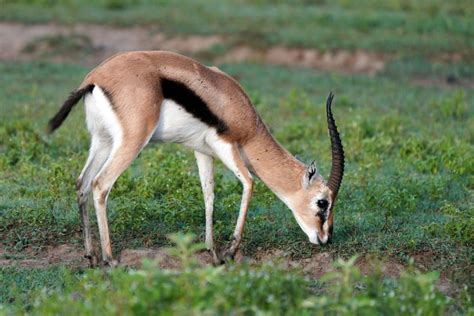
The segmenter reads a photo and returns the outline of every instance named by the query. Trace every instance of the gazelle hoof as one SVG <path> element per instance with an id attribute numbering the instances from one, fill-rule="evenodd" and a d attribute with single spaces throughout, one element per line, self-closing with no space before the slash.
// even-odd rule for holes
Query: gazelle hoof
<path id="1" fill-rule="evenodd" d="M 218 255 L 214 249 L 209 249 L 206 251 L 208 251 L 212 258 L 212 262 L 214 266 L 218 266 L 224 264 L 224 262 L 220 259 Z"/>
<path id="2" fill-rule="evenodd" d="M 117 267 L 119 263 L 117 262 L 119 261 L 112 259 L 108 259 L 110 260 L 104 260 L 103 262 L 103 266 L 108 268 L 112 268 Z"/>
<path id="3" fill-rule="evenodd" d="M 227 264 L 233 262 L 234 262 L 235 258 L 236 251 L 231 248 L 222 252 L 220 256 L 219 257 L 219 265 Z"/>
<path id="4" fill-rule="evenodd" d="M 93 255 L 84 255 L 85 258 L 89 260 L 89 267 L 92 268 L 96 268 L 98 265 L 98 260 L 97 256 Z"/>

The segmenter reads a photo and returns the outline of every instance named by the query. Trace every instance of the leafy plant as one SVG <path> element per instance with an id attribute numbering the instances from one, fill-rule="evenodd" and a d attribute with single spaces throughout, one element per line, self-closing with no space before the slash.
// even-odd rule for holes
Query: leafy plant
<path id="1" fill-rule="evenodd" d="M 446 219 L 445 224 L 433 223 L 424 227 L 424 230 L 431 236 L 437 235 L 450 238 L 465 245 L 472 246 L 474 243 L 474 208 L 468 208 L 465 210 L 461 210 L 449 203 L 445 203 L 445 205 L 441 207 L 440 212 L 445 215 Z"/>

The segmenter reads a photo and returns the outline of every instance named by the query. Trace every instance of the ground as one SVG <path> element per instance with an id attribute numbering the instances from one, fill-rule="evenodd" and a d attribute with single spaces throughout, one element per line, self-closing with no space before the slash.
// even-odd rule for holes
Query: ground
<path id="1" fill-rule="evenodd" d="M 473 198 L 474 150 L 473 144 L 474 76 L 472 45 L 473 24 L 468 17 L 473 8 L 468 4 L 450 5 L 436 2 L 430 7 L 402 2 L 399 8 L 364 3 L 355 8 L 344 2 L 307 8 L 301 3 L 290 9 L 282 3 L 270 10 L 264 1 L 258 6 L 244 2 L 237 10 L 228 3 L 208 12 L 208 2 L 185 3 L 182 10 L 193 9 L 197 15 L 186 21 L 170 19 L 177 9 L 163 5 L 158 17 L 150 15 L 147 1 L 136 7 L 129 3 L 123 8 L 111 8 L 97 4 L 95 15 L 88 15 L 72 1 L 71 8 L 52 5 L 47 11 L 43 3 L 33 7 L 9 3 L 0 15 L 0 110 L 8 115 L 0 117 L 0 237 L 0 268 L 8 289 L 14 287 L 10 272 L 22 274 L 64 266 L 76 273 L 84 269 L 88 263 L 82 256 L 81 230 L 75 203 L 74 182 L 85 160 L 88 144 L 82 111 L 75 111 L 56 135 L 48 136 L 43 132 L 47 121 L 90 69 L 108 56 L 120 51 L 140 49 L 166 49 L 192 56 L 207 64 L 217 65 L 242 83 L 262 117 L 280 143 L 308 162 L 315 158 L 323 175 L 328 174 L 330 154 L 323 109 L 325 97 L 331 90 L 336 94 L 334 110 L 347 155 L 347 170 L 336 210 L 334 243 L 326 247 L 311 247 L 284 205 L 261 183 L 257 183 L 244 238 L 242 252 L 237 261 L 258 266 L 267 261 L 277 261 L 287 269 L 297 268 L 315 281 L 332 270 L 335 259 L 359 256 L 355 263 L 363 274 L 372 274 L 375 262 L 381 261 L 384 276 L 396 278 L 412 264 L 423 272 L 436 271 L 441 274 L 436 287 L 446 295 L 456 298 L 465 286 L 472 295 Z M 177 231 L 194 233 L 201 242 L 204 235 L 204 217 L 202 197 L 192 153 L 177 145 L 147 147 L 128 171 L 121 177 L 111 193 L 109 215 L 114 251 L 124 266 L 139 267 L 143 257 L 158 257 L 162 268 L 176 268 L 180 265 L 161 248 L 168 243 L 166 235 Z M 236 218 L 241 189 L 239 183 L 222 166 L 217 165 L 216 236 L 220 248 L 228 243 Z M 258 26 L 256 34 L 231 18 L 230 12 Z M 196 257 L 202 265 L 207 265 L 211 258 L 201 251 Z M 299 21 L 281 21 L 282 11 L 290 17 L 299 16 Z M 1 292 L 1 303 L 12 299 L 12 294 Z M 142 16 L 141 24 L 129 22 L 132 15 Z M 66 22 L 61 10 L 75 12 Z M 210 21 L 205 27 L 199 28 L 199 21 Z M 345 35 L 343 25 L 353 33 Z"/>

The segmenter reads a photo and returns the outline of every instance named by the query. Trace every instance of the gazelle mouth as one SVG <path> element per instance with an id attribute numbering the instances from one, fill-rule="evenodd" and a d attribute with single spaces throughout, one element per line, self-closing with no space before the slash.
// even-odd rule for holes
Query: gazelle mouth
<path id="1" fill-rule="evenodd" d="M 320 234 L 318 232 L 317 237 L 318 244 L 323 245 L 327 244 L 329 241 L 329 237 L 328 235 L 322 236 L 320 238 Z"/>
<path id="2" fill-rule="evenodd" d="M 320 233 L 316 231 L 314 234 L 308 235 L 309 240 L 312 244 L 317 245 L 323 245 L 327 244 L 331 242 L 328 234 L 324 236 L 320 234 Z"/>

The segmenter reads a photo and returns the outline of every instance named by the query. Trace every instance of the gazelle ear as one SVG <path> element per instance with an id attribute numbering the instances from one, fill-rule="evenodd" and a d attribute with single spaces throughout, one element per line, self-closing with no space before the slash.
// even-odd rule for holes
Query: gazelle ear
<path id="1" fill-rule="evenodd" d="M 318 173 L 315 161 L 312 161 L 308 166 L 302 180 L 303 186 L 305 189 L 309 187 L 313 182 L 317 177 L 318 179 Z"/>

